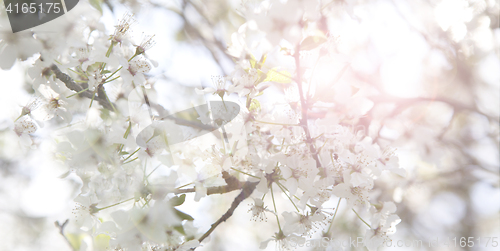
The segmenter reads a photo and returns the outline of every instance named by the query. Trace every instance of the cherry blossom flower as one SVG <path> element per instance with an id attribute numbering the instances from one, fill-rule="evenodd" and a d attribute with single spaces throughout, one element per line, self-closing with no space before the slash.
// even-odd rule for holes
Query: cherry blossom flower
<path id="1" fill-rule="evenodd" d="M 153 47 L 156 43 L 153 39 L 153 37 L 156 35 L 143 35 L 143 38 L 140 44 L 136 46 L 136 50 L 135 55 L 139 55 L 143 54 L 148 50 Z"/>
<path id="2" fill-rule="evenodd" d="M 33 33 L 26 31 L 15 33 L 4 31 L 6 32 L 0 32 L 0 69 L 6 70 L 11 68 L 14 64 L 18 58 L 24 61 L 29 57 L 42 50 L 42 45 L 40 41 L 34 38 Z M 5 18 L 0 17 L 0 27 L 6 27 L 9 21 Z"/>
<path id="3" fill-rule="evenodd" d="M 110 39 L 111 39 L 112 43 L 118 43 L 122 44 L 123 42 L 126 46 L 130 42 L 128 37 L 130 28 L 137 21 L 133 18 L 133 14 L 129 13 L 125 13 L 117 26 L 115 26 L 115 30 L 113 35 L 112 35 Z"/>
<path id="4" fill-rule="evenodd" d="M 399 167 L 399 159 L 397 155 L 395 153 L 395 149 L 387 148 L 382 154 L 382 155 L 379 159 L 379 160 L 385 167 L 385 169 L 397 174 L 403 177 L 406 177 L 406 170 L 402 168 Z"/>
<path id="5" fill-rule="evenodd" d="M 120 62 L 124 69 L 121 74 L 122 78 L 127 85 L 130 85 L 132 82 L 137 85 L 143 85 L 146 81 L 144 74 L 149 72 L 152 67 L 150 63 L 144 58 L 140 57 L 134 57 L 130 62 L 123 58 L 120 59 Z"/>
<path id="6" fill-rule="evenodd" d="M 203 94 L 212 93 L 213 95 L 217 95 L 221 97 L 222 100 L 223 98 L 223 97 L 228 90 L 227 91 L 225 87 L 226 83 L 226 79 L 222 76 L 218 75 L 219 76 L 212 76 L 211 79 L 213 84 L 215 88 L 211 87 L 204 88 L 203 90 L 197 89 L 196 88 L 196 93 L 199 94 Z"/>
<path id="7" fill-rule="evenodd" d="M 369 189 L 366 187 L 352 187 L 349 185 L 345 183 L 340 183 L 334 187 L 332 193 L 335 195 L 346 199 L 349 207 L 365 205 L 369 204 L 368 200 L 369 198 Z"/>
<path id="8" fill-rule="evenodd" d="M 92 91 L 96 91 L 96 88 L 100 85 L 104 84 L 106 78 L 105 77 L 101 72 L 102 71 L 98 68 L 97 68 L 88 72 L 88 90 Z"/>
<path id="9" fill-rule="evenodd" d="M 265 249 L 270 241 L 275 241 L 276 243 L 276 250 L 284 251 L 288 251 L 290 250 L 298 244 L 302 244 L 305 242 L 305 238 L 302 237 L 295 234 L 286 235 L 281 231 L 279 231 L 271 238 L 261 243 L 259 247 L 261 249 Z"/>
<path id="10" fill-rule="evenodd" d="M 280 40 L 284 39 L 293 44 L 295 44 L 299 42 L 301 38 L 301 32 L 299 22 L 302 18 L 303 12 L 299 6 L 298 1 L 291 1 L 287 4 L 277 1 L 272 1 L 270 5 L 266 11 L 265 15 L 260 14 L 250 17 L 251 19 L 255 20 L 259 28 L 266 33 L 266 38 L 274 45 L 279 44 Z"/>
<path id="11" fill-rule="evenodd" d="M 76 201 L 76 206 L 73 211 L 73 215 L 76 226 L 85 230 L 89 230 L 96 226 L 99 221 L 95 215 L 99 211 L 97 207 L 99 201 L 91 196 L 87 196 L 81 195 L 74 199 L 75 203 Z"/>
<path id="12" fill-rule="evenodd" d="M 248 211 L 248 212 L 252 212 L 251 221 L 261 221 L 259 222 L 266 221 L 267 223 L 267 218 L 265 214 L 267 212 L 275 213 L 265 207 L 264 204 L 264 203 L 261 199 L 255 198 L 253 198 L 254 202 L 255 203 L 251 204 L 252 206 Z"/>
<path id="13" fill-rule="evenodd" d="M 69 123 L 71 121 L 72 117 L 71 113 L 65 107 L 67 103 L 65 98 L 61 97 L 61 95 L 57 93 L 50 87 L 46 85 L 41 85 L 38 90 L 44 99 L 44 103 L 42 107 L 38 110 L 43 120 L 49 120 L 56 116 L 61 117 L 64 121 Z"/>
<path id="14" fill-rule="evenodd" d="M 34 97 L 29 100 L 28 104 L 22 107 L 21 115 L 13 122 L 15 122 L 20 118 L 26 115 L 32 116 L 31 115 L 32 111 L 36 110 L 41 104 L 40 98 L 38 97 Z"/>
<path id="15" fill-rule="evenodd" d="M 366 234 L 364 239 L 365 245 L 370 251 L 375 250 L 382 244 L 385 242 L 390 241 L 388 235 L 395 233 L 396 228 L 395 226 L 401 222 L 400 218 L 395 214 L 396 210 L 396 205 L 392 202 L 384 202 L 382 208 L 379 209 L 379 211 L 373 213 L 371 224 L 372 229 L 368 230 Z"/>
<path id="16" fill-rule="evenodd" d="M 179 248 L 183 242 L 182 236 L 173 226 L 181 225 L 181 221 L 174 211 L 172 207 L 168 201 L 156 201 L 150 208 L 144 209 L 135 207 L 128 211 L 120 210 L 112 213 L 111 216 L 118 226 L 118 233 L 117 238 L 112 240 L 111 244 L 114 246 L 123 246 L 129 248 L 141 248 L 144 242 L 150 242 L 168 247 L 172 247 Z M 196 246 L 197 243 L 192 242 L 184 246 Z"/>
<path id="17" fill-rule="evenodd" d="M 26 146 L 31 146 L 33 142 L 32 142 L 30 134 L 36 132 L 37 128 L 37 126 L 33 120 L 28 116 L 25 115 L 21 117 L 14 123 L 14 130 L 18 136 L 19 136 L 21 145 Z"/>
<path id="18" fill-rule="evenodd" d="M 262 41 L 266 34 L 258 29 L 257 24 L 253 19 L 241 25 L 238 29 L 238 32 L 233 33 L 231 36 L 231 41 L 227 51 L 228 54 L 237 58 L 244 60 L 253 51 L 257 51 L 259 50 L 265 52 L 270 50 L 270 44 Z M 247 61 L 241 65 L 249 64 Z"/>
<path id="19" fill-rule="evenodd" d="M 233 74 L 232 81 L 235 84 L 228 87 L 228 92 L 233 93 L 237 93 L 240 97 L 248 95 L 252 93 L 249 97 L 253 97 L 257 94 L 256 91 L 255 84 L 259 77 L 257 70 L 255 68 L 251 68 L 247 70 L 241 68 L 237 68 Z"/>
<path id="20" fill-rule="evenodd" d="M 283 230 L 285 234 L 290 234 L 294 233 L 303 236 L 311 236 L 319 227 L 321 221 L 323 221 L 323 217 L 319 214 L 308 214 L 304 215 L 294 212 L 283 212 L 282 214 L 285 219 L 285 225 L 283 226 Z"/>
<path id="21" fill-rule="evenodd" d="M 55 79 L 51 69 L 50 70 L 51 65 L 55 63 L 53 58 L 49 56 L 45 56 L 44 58 L 40 57 L 37 59 L 32 67 L 28 69 L 28 74 L 33 80 L 33 87 L 36 91 L 43 83 L 43 85 L 47 85 L 51 82 L 55 82 Z"/>

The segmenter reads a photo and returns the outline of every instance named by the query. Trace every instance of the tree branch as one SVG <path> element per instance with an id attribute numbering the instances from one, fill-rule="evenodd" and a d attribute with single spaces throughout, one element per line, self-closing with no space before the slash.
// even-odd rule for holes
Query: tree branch
<path id="1" fill-rule="evenodd" d="M 64 73 L 54 64 L 52 64 L 50 68 L 57 78 L 65 84 L 67 88 L 76 92 L 80 92 L 79 96 L 81 97 L 85 97 L 91 99 L 94 95 L 95 94 L 91 91 L 86 90 L 88 91 L 81 92 L 82 90 L 84 90 L 84 88 L 78 84 L 68 75 Z M 112 111 L 113 110 L 112 105 L 106 98 L 101 95 L 98 95 L 93 98 L 97 101 L 105 108 Z"/>
<path id="2" fill-rule="evenodd" d="M 416 103 L 421 102 L 439 102 L 447 104 L 454 108 L 457 111 L 466 110 L 474 112 L 479 114 L 485 117 L 489 120 L 497 123 L 499 122 L 498 118 L 491 116 L 480 111 L 475 107 L 469 106 L 446 98 L 440 97 L 426 98 L 428 97 L 408 98 L 401 98 L 388 95 L 381 96 L 375 96 L 367 97 L 371 100 L 376 103 L 394 103 L 398 105 L 399 109 L 407 108 Z M 391 115 L 394 116 L 395 114 Z"/>
<path id="3" fill-rule="evenodd" d="M 249 182 L 251 181 L 243 182 L 239 182 L 239 181 L 236 183 L 232 183 L 225 186 L 209 187 L 207 189 L 207 195 L 228 193 L 232 191 L 239 190 L 249 185 L 255 185 L 259 183 L 260 182 Z M 173 192 L 176 194 L 180 194 L 196 192 L 195 188 L 187 188 L 185 189 L 178 189 Z"/>
<path id="4" fill-rule="evenodd" d="M 241 193 L 235 198 L 230 207 L 225 214 L 220 217 L 215 223 L 213 223 L 210 229 L 198 239 L 200 243 L 212 233 L 218 225 L 225 221 L 230 217 L 231 217 L 236 208 L 238 207 L 241 202 L 250 196 L 255 189 L 258 183 L 259 182 L 247 182 L 243 185 Z"/>
<path id="5" fill-rule="evenodd" d="M 319 168 L 321 176 L 327 175 L 324 169 L 321 164 L 318 155 L 313 143 L 308 126 L 308 104 L 303 92 L 302 83 L 302 79 L 300 65 L 300 44 L 298 44 L 295 51 L 294 56 L 296 68 L 297 75 L 296 76 L 296 80 L 298 87 L 301 104 L 301 109 L 302 117 L 300 123 L 305 132 L 306 138 L 306 142 L 309 146 L 312 156 L 316 163 L 317 168 Z"/>
<path id="6" fill-rule="evenodd" d="M 69 221 L 67 218 L 66 221 L 62 224 L 61 225 L 58 221 L 54 222 L 55 226 L 59 229 L 59 233 L 60 233 L 71 248 L 72 250 L 76 250 L 75 249 L 71 243 L 64 234 L 64 229 L 67 224 Z"/>
<path id="7" fill-rule="evenodd" d="M 241 182 L 235 177 L 231 175 L 226 171 L 222 171 L 222 175 L 227 184 L 226 186 L 213 187 L 207 188 L 207 195 L 214 194 L 221 194 L 230 192 L 236 190 L 243 189 L 240 193 L 233 201 L 230 208 L 226 212 L 226 213 L 219 218 L 216 222 L 212 224 L 210 229 L 198 239 L 200 243 L 212 233 L 218 225 L 230 218 L 234 212 L 241 202 L 250 196 L 256 187 L 259 182 Z M 174 192 L 176 194 L 184 193 L 195 192 L 195 188 L 189 188 L 187 189 L 179 189 Z"/>

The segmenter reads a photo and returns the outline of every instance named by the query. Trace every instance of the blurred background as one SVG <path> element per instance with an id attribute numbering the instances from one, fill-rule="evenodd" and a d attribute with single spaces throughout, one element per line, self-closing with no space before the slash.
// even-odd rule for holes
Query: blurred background
<path id="1" fill-rule="evenodd" d="M 396 147 L 401 167 L 407 170 L 407 177 L 385 176 L 376 183 L 385 197 L 397 202 L 397 213 L 402 220 L 391 240 L 411 242 L 422 240 L 422 246 L 382 247 L 378 250 L 500 250 L 500 243 L 494 246 L 493 240 L 500 242 L 499 135 L 500 91 L 500 4 L 494 0 L 376 0 L 372 1 L 322 0 L 320 24 L 324 33 L 337 37 L 333 61 L 317 67 L 317 90 L 333 81 L 332 74 L 343 71 L 342 80 L 355 85 L 370 85 L 378 90 L 380 94 L 370 97 L 373 105 L 366 115 L 353 123 L 368 128 L 367 132 L 379 145 Z M 194 87 L 211 86 L 210 76 L 215 75 L 228 75 L 234 70 L 234 59 L 225 50 L 231 42 L 231 36 L 246 20 L 241 16 L 242 2 L 235 0 L 177 1 L 89 0 L 93 4 L 101 7 L 102 21 L 111 34 L 118 19 L 127 11 L 134 13 L 137 20 L 135 30 L 155 35 L 156 45 L 146 53 L 160 64 L 150 72 L 150 84 L 157 92 L 156 100 L 167 109 L 182 109 L 195 99 Z M 68 218 L 73 205 L 71 201 L 79 192 L 79 180 L 57 178 L 65 172 L 52 157 L 51 150 L 42 145 L 27 152 L 20 149 L 17 136 L 12 131 L 12 124 L 31 97 L 26 88 L 31 80 L 26 71 L 35 60 L 35 56 L 24 62 L 18 62 L 9 70 L 0 70 L 0 207 L 0 250 L 71 250 L 53 223 Z M 249 203 L 245 201 L 235 212 L 234 216 L 217 228 L 208 244 L 197 250 L 257 250 L 260 242 L 270 238 L 275 232 L 271 222 L 250 222 Z M 237 192 L 226 197 L 215 195 L 203 198 L 199 203 L 185 203 L 182 208 L 199 220 L 196 225 L 207 228 L 226 211 Z M 341 241 L 357 236 L 364 226 L 340 205 L 333 234 Z M 460 247 L 460 237 L 473 237 L 475 246 Z M 0 9 L 0 18 L 6 23 L 5 9 Z M 272 86 L 276 92 L 283 92 L 285 86 Z M 261 103 L 274 97 L 263 95 Z M 10 32 L 9 27 L 3 26 L 4 32 Z M 494 238 L 486 246 L 487 237 Z M 436 246 L 428 244 L 438 239 Z M 269 245 L 267 250 L 274 250 L 275 246 Z"/>

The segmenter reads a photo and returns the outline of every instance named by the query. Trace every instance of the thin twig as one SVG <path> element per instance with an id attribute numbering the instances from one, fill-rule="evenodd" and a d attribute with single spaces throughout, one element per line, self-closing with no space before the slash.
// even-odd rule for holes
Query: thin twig
<path id="1" fill-rule="evenodd" d="M 333 222 L 335 218 L 342 198 L 339 198 L 336 208 L 329 227 L 326 233 L 325 232 L 325 237 L 329 237 L 330 235 L 331 227 L 332 229 Z"/>
<path id="2" fill-rule="evenodd" d="M 258 183 L 259 182 L 247 182 L 243 185 L 241 193 L 235 198 L 230 207 L 225 214 L 220 217 L 215 223 L 213 223 L 210 229 L 198 239 L 200 243 L 212 233 L 218 225 L 225 221 L 230 217 L 241 202 L 250 196 L 255 189 Z"/>
<path id="3" fill-rule="evenodd" d="M 61 224 L 57 221 L 54 222 L 55 226 L 59 229 L 59 233 L 63 236 L 65 240 L 71 248 L 72 250 L 76 250 L 75 249 L 71 243 L 64 234 L 64 229 L 67 224 L 69 221 L 69 219 L 66 219 L 66 221 L 63 221 L 65 222 Z"/>
<path id="4" fill-rule="evenodd" d="M 246 181 L 248 182 L 240 182 L 236 185 L 231 185 L 212 187 L 208 187 L 207 190 L 207 195 L 216 194 L 222 194 L 241 189 L 247 185 L 256 184 L 258 184 L 258 182 L 252 182 Z M 195 188 L 188 188 L 186 189 L 177 189 L 173 192 L 176 194 L 191 193 L 196 192 Z"/>
<path id="5" fill-rule="evenodd" d="M 302 117 L 299 124 L 301 124 L 306 136 L 306 142 L 309 146 L 312 156 L 316 162 L 316 166 L 320 169 L 320 175 L 326 175 L 325 170 L 322 166 L 319 159 L 318 155 L 313 143 L 308 126 L 308 104 L 304 96 L 302 85 L 302 81 L 300 61 L 300 44 L 298 44 L 294 53 L 294 57 L 295 61 L 297 75 L 296 80 L 298 86 L 300 99 L 301 103 L 301 111 Z"/>
<path id="6" fill-rule="evenodd" d="M 371 225 L 369 224 L 361 218 L 359 214 L 353 209 L 352 210 L 362 222 L 366 225 L 371 229 L 373 227 L 369 226 Z"/>

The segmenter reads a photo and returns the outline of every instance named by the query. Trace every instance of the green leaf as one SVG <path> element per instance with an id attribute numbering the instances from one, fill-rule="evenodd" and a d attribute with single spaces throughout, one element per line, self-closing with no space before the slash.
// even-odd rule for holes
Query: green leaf
<path id="1" fill-rule="evenodd" d="M 72 173 L 71 171 L 67 171 L 67 172 L 57 177 L 61 179 L 62 179 L 67 177 L 68 176 Z"/>
<path id="2" fill-rule="evenodd" d="M 258 69 L 257 71 L 258 75 L 258 79 L 255 83 L 255 87 L 256 86 L 261 83 L 265 80 L 267 76 L 266 73 L 265 74 L 262 70 Z"/>
<path id="3" fill-rule="evenodd" d="M 109 110 L 105 109 L 102 109 L 101 112 L 100 116 L 102 120 L 103 119 L 105 121 L 109 119 L 110 119 L 110 114 Z"/>
<path id="4" fill-rule="evenodd" d="M 175 40 L 178 42 L 183 42 L 187 40 L 187 38 L 186 33 L 184 28 L 186 27 L 184 26 L 185 27 L 180 27 L 182 28 L 178 30 L 175 35 Z"/>
<path id="5" fill-rule="evenodd" d="M 178 197 L 174 197 L 170 199 L 170 202 L 173 207 L 182 205 L 185 201 L 186 194 L 185 196 L 185 194 L 183 194 Z"/>
<path id="6" fill-rule="evenodd" d="M 176 225 L 178 226 L 174 226 L 174 229 L 180 233 L 185 236 L 186 234 L 184 229 L 182 225 Z"/>
<path id="7" fill-rule="evenodd" d="M 256 58 L 251 54 L 250 53 L 250 58 L 249 60 L 252 68 L 255 68 L 256 62 Z"/>
<path id="8" fill-rule="evenodd" d="M 83 239 L 84 239 L 85 235 L 83 234 L 79 234 L 68 233 L 64 234 L 66 238 L 74 250 L 79 250 Z"/>
<path id="9" fill-rule="evenodd" d="M 267 58 L 267 54 L 262 55 L 262 56 L 258 62 L 257 63 L 257 59 L 254 56 L 250 54 L 250 58 L 247 58 L 250 62 L 252 68 L 254 68 L 258 70 L 261 69 L 265 62 Z"/>
<path id="10" fill-rule="evenodd" d="M 317 47 L 327 41 L 327 39 L 323 36 L 311 36 L 307 37 L 301 42 L 300 47 L 301 50 L 311 50 Z"/>
<path id="11" fill-rule="evenodd" d="M 91 5 L 93 7 L 98 10 L 102 15 L 103 13 L 103 11 L 101 5 L 103 1 L 104 0 L 89 0 L 89 2 Z"/>
<path id="12" fill-rule="evenodd" d="M 111 237 L 105 234 L 100 234 L 95 237 L 94 238 L 94 244 L 97 248 L 98 246 L 98 250 L 106 250 L 109 246 L 109 244 Z"/>
<path id="13" fill-rule="evenodd" d="M 100 73 L 103 74 L 107 74 L 112 72 L 108 70 L 104 70 Z"/>
<path id="14" fill-rule="evenodd" d="M 267 54 L 263 54 L 256 67 L 253 68 L 260 69 L 261 69 L 265 62 L 267 58 Z"/>
<path id="15" fill-rule="evenodd" d="M 262 109 L 261 108 L 261 105 L 259 101 L 255 99 L 252 99 L 249 109 L 249 111 L 258 110 Z"/>
<path id="16" fill-rule="evenodd" d="M 195 109 L 187 109 L 187 110 L 176 113 L 175 116 L 179 117 L 186 120 L 193 121 L 199 121 L 198 119 L 200 115 L 198 113 Z"/>
<path id="17" fill-rule="evenodd" d="M 271 82 L 269 81 L 280 83 L 290 83 L 291 81 L 291 73 L 285 70 L 281 71 L 277 71 L 277 70 L 275 67 L 267 72 L 266 77 L 262 82 Z"/>
<path id="18" fill-rule="evenodd" d="M 233 145 L 232 149 L 231 150 L 231 157 L 233 155 L 236 150 L 237 144 L 238 144 L 238 140 L 236 140 Z"/>
<path id="19" fill-rule="evenodd" d="M 194 219 L 193 217 L 181 211 L 178 211 L 180 210 L 174 208 L 174 210 L 177 216 L 183 220 L 193 221 Z"/>

